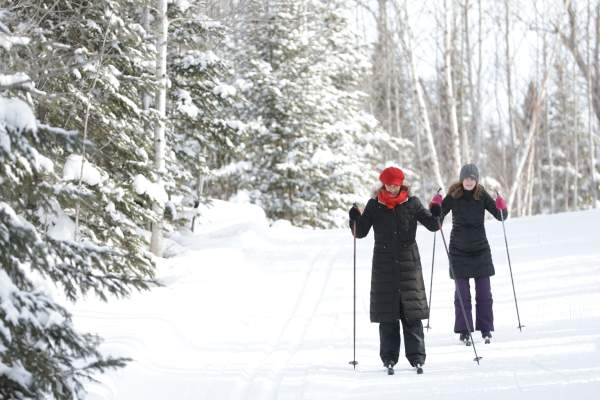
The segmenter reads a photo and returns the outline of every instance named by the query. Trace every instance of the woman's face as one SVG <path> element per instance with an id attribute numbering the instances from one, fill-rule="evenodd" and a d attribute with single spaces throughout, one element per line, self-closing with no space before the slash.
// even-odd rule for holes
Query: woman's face
<path id="1" fill-rule="evenodd" d="M 396 195 L 399 193 L 401 186 L 399 185 L 391 185 L 385 184 L 385 189 L 393 195 L 395 196 Z"/>
<path id="2" fill-rule="evenodd" d="M 464 179 L 462 183 L 465 190 L 469 190 L 469 191 L 474 189 L 477 183 L 477 181 L 469 177 L 468 177 Z"/>

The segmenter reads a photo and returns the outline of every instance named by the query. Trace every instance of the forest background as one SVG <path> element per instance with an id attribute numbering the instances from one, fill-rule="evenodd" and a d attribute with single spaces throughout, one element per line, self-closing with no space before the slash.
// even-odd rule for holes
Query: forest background
<path id="1" fill-rule="evenodd" d="M 376 187 L 378 170 L 391 164 L 404 168 L 411 191 L 425 202 L 438 190 L 456 182 L 461 164 L 473 161 L 480 167 L 483 185 L 506 196 L 512 217 L 597 208 L 600 107 L 600 1 L 450 0 L 409 2 L 405 0 L 219 0 L 196 1 L 184 0 L 0 0 L 0 227 L 1 265 L 0 386 L 6 393 L 40 397 L 42 393 L 78 393 L 81 379 L 105 368 L 122 365 L 126 360 L 105 358 L 97 352 L 98 339 L 75 332 L 68 312 L 41 289 L 39 282 L 54 281 L 73 302 L 90 291 L 105 299 L 153 287 L 156 256 L 168 255 L 165 237 L 176 230 L 193 228 L 193 219 L 213 198 L 258 204 L 271 220 L 287 220 L 297 226 L 327 228 L 346 225 L 348 208 L 355 200 L 366 201 Z"/>

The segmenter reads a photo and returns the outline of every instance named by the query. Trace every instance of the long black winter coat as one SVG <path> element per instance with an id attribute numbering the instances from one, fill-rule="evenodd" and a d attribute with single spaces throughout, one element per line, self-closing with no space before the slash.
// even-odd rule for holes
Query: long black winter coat
<path id="1" fill-rule="evenodd" d="M 390 209 L 374 198 L 369 200 L 357 224 L 356 237 L 361 238 L 366 237 L 372 225 L 375 237 L 372 266 L 370 301 L 370 322 L 396 321 L 402 317 L 412 321 L 428 318 L 429 313 L 418 248 L 415 240 L 417 225 L 417 221 L 426 226 L 431 232 L 438 229 L 437 221 L 428 210 L 424 208 L 417 197 L 409 197 L 404 203 L 397 205 L 394 209 Z"/>
<path id="2" fill-rule="evenodd" d="M 454 199 L 450 194 L 445 197 L 442 204 L 442 217 L 452 210 L 452 228 L 449 249 L 450 259 L 457 278 L 471 278 L 488 277 L 495 274 L 490 248 L 487 239 L 484 224 L 485 211 L 490 212 L 498 221 L 508 216 L 506 209 L 503 214 L 495 207 L 495 202 L 486 191 L 482 190 L 480 199 L 476 200 L 473 195 L 473 191 L 464 190 L 462 196 Z M 452 269 L 450 275 L 453 280 Z"/>

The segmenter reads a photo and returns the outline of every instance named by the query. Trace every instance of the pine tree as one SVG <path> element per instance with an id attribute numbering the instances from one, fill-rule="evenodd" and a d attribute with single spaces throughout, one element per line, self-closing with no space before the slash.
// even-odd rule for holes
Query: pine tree
<path id="1" fill-rule="evenodd" d="M 232 106 L 239 100 L 238 91 L 233 81 L 233 71 L 229 61 L 225 58 L 226 54 L 219 54 L 219 49 L 229 39 L 224 26 L 206 16 L 199 5 L 186 3 L 182 5 L 172 4 L 169 9 L 170 20 L 168 68 L 171 85 L 169 91 L 168 106 L 168 119 L 172 124 L 169 128 L 169 142 L 173 148 L 173 156 L 170 165 L 170 175 L 175 178 L 168 192 L 185 197 L 189 206 L 190 200 L 204 200 L 202 187 L 205 182 L 209 181 L 208 194 L 224 198 L 233 193 L 226 177 L 215 175 L 219 169 L 237 159 L 243 151 L 242 143 L 244 128 L 244 124 L 232 117 Z"/>
<path id="2" fill-rule="evenodd" d="M 166 201 L 166 193 L 145 183 L 155 181 L 152 163 L 148 154 L 153 154 L 153 144 L 150 130 L 157 114 L 152 110 L 142 110 L 141 103 L 143 94 L 151 91 L 154 84 L 153 68 L 155 50 L 150 36 L 139 23 L 141 10 L 145 2 L 141 0 L 80 2 L 44 0 L 40 1 L 26 0 L 13 10 L 15 19 L 21 21 L 37 21 L 31 33 L 30 54 L 20 54 L 22 64 L 35 66 L 28 71 L 32 80 L 38 83 L 39 89 L 52 95 L 34 97 L 34 102 L 41 122 L 40 131 L 52 132 L 52 126 L 60 126 L 77 135 L 56 134 L 56 140 L 43 141 L 43 149 L 57 165 L 57 172 L 63 176 L 61 191 L 61 203 L 67 216 L 75 220 L 79 234 L 126 251 L 129 256 L 120 267 L 124 270 L 146 271 L 153 268 L 143 231 L 161 216 L 153 212 L 153 203 Z M 98 171 L 102 178 L 95 182 L 88 181 L 74 170 L 81 169 L 82 159 L 85 166 Z"/>
<path id="3" fill-rule="evenodd" d="M 50 91 L 57 88 L 54 84 L 64 72 L 68 62 L 54 53 L 67 49 L 65 42 L 50 42 L 47 35 L 50 30 L 43 20 L 40 26 L 30 24 L 27 13 L 35 11 L 38 4 L 23 2 L 13 9 L 0 2 L 0 57 L 6 61 L 0 72 L 2 87 L 0 98 L 0 382 L 0 399 L 79 399 L 84 397 L 83 382 L 108 368 L 122 367 L 127 359 L 102 356 L 97 348 L 101 340 L 93 335 L 80 333 L 75 330 L 68 310 L 51 296 L 51 285 L 56 285 L 71 302 L 90 291 L 105 300 L 110 296 L 126 296 L 133 290 L 148 289 L 153 283 L 153 262 L 140 249 L 136 237 L 138 228 L 118 207 L 129 205 L 125 192 L 117 200 L 105 172 L 89 163 L 82 165 L 80 157 L 70 157 L 64 171 L 60 172 L 63 162 L 72 149 L 82 144 L 73 131 L 57 128 L 61 113 L 69 110 L 56 110 L 54 102 L 64 101 L 64 94 Z M 33 102 L 55 125 L 40 123 L 26 101 Z M 85 114 L 85 108 L 75 102 L 64 102 L 78 119 Z M 70 217 L 77 203 L 83 210 L 78 228 Z M 119 237 L 118 233 L 137 232 L 129 241 Z"/>
<path id="4" fill-rule="evenodd" d="M 283 2 L 264 6 L 263 2 L 250 2 L 247 7 L 247 18 L 238 29 L 238 37 L 245 52 L 238 57 L 238 64 L 243 80 L 251 83 L 244 92 L 248 102 L 240 112 L 242 119 L 249 122 L 255 129 L 246 147 L 251 169 L 250 179 L 244 184 L 255 190 L 255 199 L 264 207 L 271 218 L 287 219 L 298 225 L 309 225 L 322 227 L 340 224 L 345 220 L 345 209 L 357 196 L 366 196 L 371 182 L 376 181 L 372 172 L 376 149 L 382 142 L 394 149 L 399 146 L 377 127 L 374 118 L 363 112 L 360 107 L 363 95 L 355 89 L 358 78 L 366 72 L 365 56 L 358 52 L 347 29 L 347 23 L 341 11 L 341 3 L 313 1 Z"/>

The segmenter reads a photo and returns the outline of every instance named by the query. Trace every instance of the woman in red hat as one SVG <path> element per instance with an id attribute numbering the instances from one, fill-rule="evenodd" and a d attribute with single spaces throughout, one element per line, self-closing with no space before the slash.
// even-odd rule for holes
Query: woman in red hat
<path id="1" fill-rule="evenodd" d="M 418 198 L 410 195 L 408 187 L 404 186 L 404 174 L 399 168 L 389 167 L 382 171 L 379 178 L 382 184 L 375 197 L 370 199 L 362 212 L 356 207 L 350 208 L 350 226 L 357 238 L 365 237 L 372 226 L 375 237 L 373 255 L 370 300 L 370 321 L 379 323 L 380 343 L 380 357 L 389 374 L 393 373 L 393 367 L 398 361 L 401 341 L 400 336 L 400 321 L 404 336 L 405 355 L 409 362 L 420 373 L 426 358 L 422 320 L 428 318 L 429 313 L 418 248 L 415 239 L 418 221 L 431 231 L 436 231 L 438 227 L 436 218 L 423 206 Z"/>

